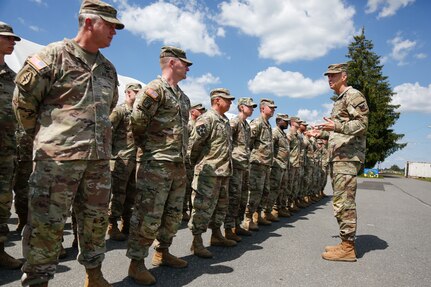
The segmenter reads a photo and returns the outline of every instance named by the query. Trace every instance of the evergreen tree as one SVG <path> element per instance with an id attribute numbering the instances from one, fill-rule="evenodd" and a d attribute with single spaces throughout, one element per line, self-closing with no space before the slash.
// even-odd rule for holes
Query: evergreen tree
<path id="1" fill-rule="evenodd" d="M 394 94 L 391 89 L 386 76 L 382 76 L 382 71 L 383 65 L 380 64 L 380 57 L 372 51 L 374 46 L 371 41 L 366 39 L 363 28 L 361 34 L 354 37 L 354 41 L 349 45 L 347 57 L 350 59 L 348 69 L 348 84 L 362 92 L 366 98 L 370 110 L 369 117 L 369 123 L 367 135 L 367 143 L 365 167 L 370 168 L 374 167 L 377 162 L 381 162 L 390 155 L 396 151 L 404 148 L 407 144 L 401 144 L 397 142 L 404 137 L 404 134 L 396 134 L 392 128 L 399 117 L 400 113 L 395 111 L 400 105 L 391 105 L 391 99 Z"/>

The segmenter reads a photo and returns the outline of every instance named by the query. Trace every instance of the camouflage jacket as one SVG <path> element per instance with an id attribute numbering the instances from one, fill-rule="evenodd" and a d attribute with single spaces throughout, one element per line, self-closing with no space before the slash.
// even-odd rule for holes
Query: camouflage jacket
<path id="1" fill-rule="evenodd" d="M 128 159 L 132 160 L 136 159 L 136 147 L 134 141 L 130 120 L 132 112 L 132 107 L 129 107 L 127 103 L 124 103 L 114 108 L 114 109 L 109 117 L 112 125 L 112 159 Z"/>
<path id="2" fill-rule="evenodd" d="M 250 145 L 251 151 L 250 162 L 260 164 L 267 166 L 272 166 L 273 158 L 273 151 L 272 130 L 269 122 L 260 115 L 259 117 L 253 120 L 250 124 L 251 132 Z"/>
<path id="3" fill-rule="evenodd" d="M 309 138 L 308 136 L 304 135 L 303 137 L 304 141 L 305 153 L 305 164 L 308 166 L 310 166 L 314 164 L 314 159 L 315 145 L 314 138 Z"/>
<path id="4" fill-rule="evenodd" d="M 368 125 L 368 117 L 369 109 L 365 98 L 363 94 L 357 90 L 349 86 L 343 93 L 339 95 L 335 102 L 332 110 L 331 117 L 335 124 L 335 130 L 332 132 L 323 132 L 321 137 L 328 137 L 329 141 L 328 145 L 330 161 L 358 161 L 363 163 L 365 159 L 366 141 L 366 136 Z"/>
<path id="5" fill-rule="evenodd" d="M 299 142 L 300 144 L 300 156 L 299 160 L 300 162 L 300 166 L 303 167 L 306 165 L 306 160 L 307 160 L 306 156 L 306 152 L 308 147 L 308 140 L 307 142 L 304 138 L 306 137 L 302 133 L 298 131 L 297 133 Z"/>
<path id="6" fill-rule="evenodd" d="M 287 134 L 287 136 L 289 143 L 290 151 L 289 158 L 290 166 L 295 167 L 300 167 L 301 146 L 301 142 L 299 141 L 298 134 L 294 131 L 291 128 Z"/>
<path id="7" fill-rule="evenodd" d="M 215 110 L 211 108 L 197 119 L 196 124 L 192 132 L 190 139 L 190 162 L 192 166 L 195 166 L 194 173 L 196 174 L 208 176 L 232 176 L 232 145 L 231 130 L 228 117 L 219 115 Z"/>
<path id="8" fill-rule="evenodd" d="M 12 102 L 13 92 L 15 87 L 14 80 L 16 74 L 5 64 L 2 66 L 0 66 L 0 156 L 5 156 L 16 155 L 16 140 L 15 136 L 16 124 L 16 119 L 12 107 Z"/>
<path id="9" fill-rule="evenodd" d="M 230 124 L 232 132 L 232 145 L 233 143 L 232 159 L 234 166 L 239 169 L 244 170 L 248 169 L 249 165 L 250 151 L 250 136 L 251 132 L 250 130 L 250 126 L 246 120 L 242 120 L 239 116 L 230 119 Z"/>
<path id="10" fill-rule="evenodd" d="M 160 160 L 172 162 L 185 162 L 188 142 L 188 125 L 190 104 L 190 100 L 178 86 L 176 91 L 163 78 L 159 77 L 151 82 L 143 89 L 138 94 L 134 104 L 131 121 L 135 143 L 138 148 L 137 159 L 139 161 Z"/>
<path id="11" fill-rule="evenodd" d="M 115 67 L 99 52 L 95 54 L 89 54 L 82 49 L 72 40 L 65 40 L 48 45 L 35 55 L 27 59 L 23 67 L 17 75 L 13 104 L 18 120 L 29 136 L 34 137 L 33 154 L 35 160 L 98 160 L 111 158 L 111 124 L 109 120 L 109 115 L 117 103 L 118 97 L 118 81 Z"/>
<path id="12" fill-rule="evenodd" d="M 289 142 L 287 138 L 286 134 L 282 129 L 277 126 L 272 130 L 274 157 L 273 165 L 272 166 L 284 169 L 287 169 L 289 163 L 289 159 L 290 149 Z"/>

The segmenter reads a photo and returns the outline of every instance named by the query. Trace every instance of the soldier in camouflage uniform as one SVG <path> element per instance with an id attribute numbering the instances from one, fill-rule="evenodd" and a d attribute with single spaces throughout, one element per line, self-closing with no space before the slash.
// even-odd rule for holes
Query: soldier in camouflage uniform
<path id="1" fill-rule="evenodd" d="M 127 255 L 131 260 L 128 275 L 140 284 L 154 284 L 157 279 L 146 269 L 144 261 L 154 240 L 157 239 L 152 264 L 156 266 L 164 265 L 176 268 L 183 268 L 187 266 L 187 262 L 169 253 L 169 248 L 181 223 L 183 203 L 187 181 L 185 165 L 188 137 L 187 125 L 189 118 L 190 100 L 177 84 L 186 77 L 192 62 L 187 59 L 185 51 L 171 46 L 163 46 L 160 53 L 160 64 L 162 75 L 149 83 L 138 95 L 133 108 L 132 117 L 132 127 L 135 143 L 138 148 L 136 178 L 136 185 L 137 193 L 131 219 Z"/>
<path id="2" fill-rule="evenodd" d="M 303 137 L 304 147 L 304 174 L 302 192 L 302 199 L 304 203 L 308 206 L 312 203 L 310 196 L 313 184 L 314 174 L 314 146 L 312 141 L 311 136 L 307 135 L 307 131 L 308 123 L 302 121 L 301 128 Z"/>
<path id="3" fill-rule="evenodd" d="M 356 205 L 355 200 L 357 185 L 357 175 L 365 159 L 366 134 L 368 125 L 368 115 L 369 111 L 366 99 L 362 93 L 348 85 L 347 87 L 347 64 L 334 64 L 329 66 L 325 74 L 328 78 L 329 86 L 337 95 L 330 118 L 324 118 L 325 122 L 317 126 L 321 131 L 315 129 L 313 135 L 325 138 L 329 138 L 330 166 L 333 191 L 333 202 L 334 214 L 338 222 L 340 231 L 341 244 L 334 246 L 327 246 L 322 256 L 323 259 L 335 261 L 348 261 L 352 262 L 356 261 L 355 246 L 355 239 L 357 222 Z"/>
<path id="4" fill-rule="evenodd" d="M 290 189 L 290 193 L 288 197 L 289 204 L 288 205 L 289 210 L 295 212 L 299 211 L 299 207 L 297 206 L 296 201 L 299 192 L 300 174 L 300 169 L 301 143 L 298 137 L 298 132 L 300 120 L 298 117 L 290 117 L 290 128 L 287 134 L 290 149 L 289 160 L 289 178 L 288 185 Z"/>
<path id="5" fill-rule="evenodd" d="M 186 166 L 187 182 L 186 191 L 183 204 L 183 213 L 182 220 L 188 222 L 191 216 L 187 212 L 189 211 L 191 215 L 192 208 L 191 197 L 192 190 L 191 185 L 193 179 L 194 171 L 194 167 L 191 166 L 189 159 L 187 154 Z M 195 125 L 196 119 L 202 114 L 206 112 L 206 108 L 200 103 L 192 105 L 189 112 L 188 132 L 190 136 L 193 129 Z M 189 154 L 189 149 L 186 153 Z"/>
<path id="6" fill-rule="evenodd" d="M 324 193 L 324 189 L 327 183 L 328 172 L 329 168 L 329 157 L 328 140 L 326 139 L 321 139 L 322 143 L 322 181 L 320 185 L 319 192 L 320 190 L 320 197 L 326 197 L 326 194 Z"/>
<path id="7" fill-rule="evenodd" d="M 124 241 L 129 233 L 130 220 L 133 206 L 136 194 L 135 182 L 136 170 L 136 148 L 133 137 L 130 119 L 136 95 L 142 87 L 140 83 L 128 83 L 125 89 L 125 102 L 115 108 L 109 117 L 112 125 L 112 158 L 111 162 L 112 188 L 112 196 L 109 209 L 109 217 L 108 234 L 111 240 Z M 118 228 L 117 223 L 121 216 L 122 228 L 121 233 Z"/>
<path id="8" fill-rule="evenodd" d="M 48 286 L 47 281 L 53 278 L 58 260 L 65 221 L 72 204 L 76 215 L 80 248 L 77 260 L 86 267 L 86 275 L 85 286 L 111 286 L 104 278 L 100 268 L 105 255 L 105 235 L 108 222 L 108 209 L 111 181 L 109 162 L 111 155 L 111 124 L 108 117 L 118 100 L 118 83 L 116 70 L 112 64 L 100 53 L 99 49 L 108 47 L 117 29 L 123 29 L 124 25 L 116 18 L 117 11 L 111 6 L 103 2 L 94 0 L 83 0 L 79 14 L 79 31 L 73 40 L 66 39 L 49 45 L 28 59 L 16 77 L 16 87 L 13 99 L 13 104 L 18 121 L 28 135 L 34 139 L 33 152 L 34 168 L 29 181 L 30 192 L 28 222 L 23 231 L 23 251 L 26 262 L 23 267 L 22 285 Z"/>
<path id="9" fill-rule="evenodd" d="M 14 51 L 15 42 L 21 40 L 18 36 L 13 33 L 12 27 L 3 22 L 0 22 L 0 267 L 14 269 L 21 267 L 22 262 L 14 258 L 5 252 L 5 244 L 9 231 L 7 223 L 11 214 L 10 212 L 13 198 L 12 191 L 14 174 L 14 170 L 16 165 L 16 140 L 15 136 L 16 124 L 16 120 L 12 108 L 12 98 L 13 94 L 15 73 L 9 68 L 5 62 L 5 55 L 9 55 Z"/>
<path id="10" fill-rule="evenodd" d="M 260 116 L 252 121 L 250 125 L 251 129 L 250 150 L 251 148 L 249 182 L 249 196 L 245 216 L 246 216 L 244 226 L 247 230 L 258 231 L 258 224 L 263 225 L 270 225 L 272 222 L 261 216 L 261 207 L 267 204 L 268 197 L 270 190 L 270 171 L 273 160 L 273 151 L 272 130 L 268 120 L 273 116 L 275 108 L 277 107 L 272 100 L 266 99 L 265 98 L 260 100 Z"/>
<path id="11" fill-rule="evenodd" d="M 243 97 L 238 100 L 238 107 L 239 115 L 230 120 L 230 124 L 232 133 L 232 141 L 233 149 L 232 153 L 233 171 L 229 183 L 229 206 L 224 223 L 225 231 L 225 237 L 239 242 L 242 238 L 237 235 L 251 236 L 250 231 L 243 229 L 240 225 L 243 219 L 248 196 L 248 188 L 244 190 L 244 186 L 248 187 L 248 178 L 249 166 L 250 148 L 249 144 L 250 140 L 250 127 L 246 119 L 251 116 L 257 104 L 253 102 L 253 99 L 248 97 Z"/>
<path id="12" fill-rule="evenodd" d="M 300 158 L 300 180 L 297 201 L 297 205 L 302 208 L 304 208 L 308 206 L 308 204 L 305 200 L 305 190 L 307 183 L 306 171 L 307 159 L 308 159 L 306 155 L 307 153 L 309 143 L 304 134 L 303 134 L 306 129 L 307 123 L 303 120 L 301 120 L 299 124 L 298 135 L 298 137 L 300 144 L 301 149 L 300 150 L 301 155 Z"/>
<path id="13" fill-rule="evenodd" d="M 277 114 L 276 119 L 276 127 L 274 127 L 272 131 L 273 147 L 274 160 L 271 168 L 270 181 L 270 192 L 266 206 L 264 206 L 265 217 L 272 221 L 279 221 L 279 215 L 284 215 L 282 209 L 280 209 L 281 214 L 279 214 L 279 209 L 276 201 L 280 195 L 285 193 L 286 183 L 287 179 L 286 174 L 288 165 L 290 148 L 288 139 L 284 130 L 288 128 L 289 116 L 286 114 Z"/>
<path id="14" fill-rule="evenodd" d="M 193 235 L 192 250 L 195 255 L 202 258 L 210 258 L 214 255 L 203 245 L 201 234 L 205 232 L 209 226 L 212 230 L 210 244 L 214 246 L 222 246 L 229 247 L 237 245 L 236 241 L 225 238 L 222 234 L 220 229 L 223 224 L 228 208 L 228 194 L 229 178 L 232 174 L 232 136 L 228 118 L 224 114 L 229 110 L 231 103 L 234 98 L 228 89 L 220 88 L 210 91 L 211 103 L 211 109 L 198 118 L 190 138 L 190 164 L 195 167 L 192 185 L 193 190 L 192 197 L 193 210 L 188 225 Z"/>

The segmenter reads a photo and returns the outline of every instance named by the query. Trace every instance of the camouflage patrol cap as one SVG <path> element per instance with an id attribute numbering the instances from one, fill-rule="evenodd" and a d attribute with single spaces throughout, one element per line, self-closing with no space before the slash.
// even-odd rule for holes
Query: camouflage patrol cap
<path id="1" fill-rule="evenodd" d="M 236 98 L 231 95 L 229 90 L 224 88 L 216 88 L 211 91 L 210 94 L 211 99 L 218 97 L 223 97 L 221 98 L 233 100 Z"/>
<path id="2" fill-rule="evenodd" d="M 300 125 L 308 126 L 308 123 L 307 122 L 302 120 L 300 123 Z"/>
<path id="3" fill-rule="evenodd" d="M 253 99 L 249 97 L 243 97 L 238 100 L 238 106 L 243 105 L 255 108 L 257 107 L 257 104 L 253 102 Z"/>
<path id="4" fill-rule="evenodd" d="M 290 120 L 298 123 L 302 122 L 299 117 L 290 117 Z"/>
<path id="5" fill-rule="evenodd" d="M 18 35 L 14 34 L 13 30 L 11 26 L 5 23 L 0 21 L 0 35 L 5 36 L 10 36 L 14 37 L 15 41 L 20 41 L 21 39 Z"/>
<path id="6" fill-rule="evenodd" d="M 97 0 L 83 0 L 83 1 L 80 8 L 79 14 L 92 14 L 100 16 L 102 19 L 110 23 L 112 23 L 116 25 L 116 29 L 120 30 L 124 28 L 124 24 L 120 22 L 117 18 L 117 11 L 115 8 L 108 4 L 104 2 Z"/>
<path id="7" fill-rule="evenodd" d="M 274 103 L 274 101 L 266 98 L 262 98 L 260 101 L 260 106 L 267 106 L 273 108 L 277 108 L 277 107 Z"/>
<path id="8" fill-rule="evenodd" d="M 125 91 L 129 90 L 138 91 L 142 89 L 142 87 L 140 83 L 128 83 L 125 88 Z"/>
<path id="9" fill-rule="evenodd" d="M 286 114 L 281 113 L 277 113 L 276 118 L 276 119 L 280 119 L 287 122 L 288 121 L 290 120 L 289 116 Z"/>
<path id="10" fill-rule="evenodd" d="M 327 76 L 329 74 L 335 74 L 348 71 L 347 70 L 347 63 L 342 63 L 338 64 L 333 64 L 329 65 L 327 70 L 324 74 L 324 76 Z"/>
<path id="11" fill-rule="evenodd" d="M 164 46 L 161 48 L 160 57 L 161 58 L 168 57 L 172 57 L 177 58 L 186 63 L 188 65 L 186 66 L 191 66 L 193 63 L 189 60 L 187 59 L 185 51 L 179 48 L 171 46 Z"/>
<path id="12" fill-rule="evenodd" d="M 206 108 L 200 103 L 196 104 L 195 104 L 190 107 L 190 110 L 196 109 L 198 110 L 202 110 L 206 111 Z"/>

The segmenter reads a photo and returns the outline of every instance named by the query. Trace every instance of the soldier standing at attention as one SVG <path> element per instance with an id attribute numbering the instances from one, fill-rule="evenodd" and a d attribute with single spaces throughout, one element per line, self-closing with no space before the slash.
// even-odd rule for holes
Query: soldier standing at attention
<path id="1" fill-rule="evenodd" d="M 9 68 L 5 62 L 5 55 L 11 55 L 14 49 L 15 42 L 22 39 L 13 33 L 13 28 L 3 22 L 0 22 L 0 268 L 16 269 L 22 266 L 22 262 L 14 258 L 5 252 L 5 244 L 9 231 L 7 223 L 11 215 L 11 209 L 13 198 L 12 190 L 13 186 L 14 171 L 16 166 L 17 155 L 15 131 L 16 131 L 16 121 L 12 107 L 12 100 L 13 92 L 15 87 L 14 80 L 16 74 Z"/>
<path id="2" fill-rule="evenodd" d="M 33 151 L 34 168 L 29 180 L 30 192 L 28 222 L 23 231 L 23 251 L 26 262 L 22 269 L 24 274 L 21 279 L 23 286 L 48 286 L 48 280 L 53 278 L 58 260 L 65 221 L 72 204 L 76 215 L 80 248 L 77 260 L 86 268 L 85 286 L 111 286 L 103 277 L 101 265 L 105 255 L 105 235 L 108 223 L 108 210 L 111 182 L 109 163 L 111 155 L 111 124 L 108 117 L 118 101 L 118 79 L 114 66 L 98 50 L 110 46 L 117 29 L 123 29 L 124 25 L 116 18 L 117 11 L 111 6 L 103 2 L 95 0 L 84 0 L 79 11 L 79 31 L 73 40 L 66 39 L 49 45 L 28 59 L 16 77 L 16 87 L 13 100 L 14 107 L 18 122 L 34 140 Z"/>
<path id="3" fill-rule="evenodd" d="M 232 133 L 232 154 L 233 170 L 232 175 L 229 181 L 229 187 L 228 191 L 229 197 L 229 206 L 224 223 L 225 233 L 226 238 L 239 242 L 242 238 L 237 235 L 251 236 L 251 232 L 242 228 L 240 225 L 244 217 L 245 207 L 247 203 L 248 193 L 248 188 L 243 187 L 248 185 L 249 160 L 250 156 L 250 127 L 246 119 L 251 116 L 257 105 L 252 98 L 245 97 L 238 100 L 238 107 L 239 115 L 230 120 L 230 124 Z"/>
<path id="4" fill-rule="evenodd" d="M 109 117 L 112 125 L 112 158 L 111 162 L 112 188 L 112 196 L 109 209 L 109 217 L 108 234 L 111 240 L 124 241 L 127 237 L 129 233 L 130 220 L 136 192 L 135 184 L 136 168 L 136 148 L 133 137 L 130 119 L 136 95 L 142 87 L 140 83 L 128 83 L 125 89 L 125 102 L 115 108 Z M 117 223 L 121 216 L 122 223 L 122 231 L 119 230 Z"/>
<path id="5" fill-rule="evenodd" d="M 250 149 L 251 149 L 250 163 L 249 184 L 250 191 L 245 216 L 246 216 L 244 226 L 248 230 L 257 231 L 258 227 L 257 224 L 264 225 L 270 225 L 271 222 L 262 217 L 260 213 L 260 205 L 264 206 L 270 191 L 270 171 L 273 160 L 273 151 L 272 130 L 269 121 L 269 119 L 273 116 L 276 106 L 273 101 L 265 98 L 260 100 L 260 116 L 252 121 L 250 125 L 251 129 Z"/>
<path id="6" fill-rule="evenodd" d="M 290 117 L 290 128 L 287 134 L 290 150 L 289 160 L 290 166 L 289 173 L 289 180 L 290 194 L 288 198 L 289 203 L 288 205 L 290 210 L 294 212 L 300 211 L 297 205 L 297 198 L 299 195 L 299 184 L 301 180 L 300 173 L 300 169 L 301 143 L 298 136 L 298 132 L 300 119 L 297 117 Z"/>
<path id="7" fill-rule="evenodd" d="M 186 79 L 189 68 L 192 64 L 187 58 L 184 50 L 170 46 L 163 46 L 160 53 L 160 64 L 162 75 L 149 83 L 138 95 L 133 108 L 132 117 L 132 127 L 135 143 L 138 148 L 136 174 L 136 185 L 137 193 L 131 220 L 127 254 L 131 261 L 129 268 L 128 275 L 140 284 L 148 285 L 156 283 L 155 277 L 146 269 L 144 261 L 154 240 L 157 238 L 156 249 L 152 261 L 152 266 L 159 266 L 164 265 L 176 268 L 187 268 L 187 262 L 169 253 L 169 248 L 180 225 L 182 217 L 183 203 L 187 181 L 185 165 L 188 140 L 188 131 L 187 126 L 189 118 L 190 101 L 178 85 L 180 81 Z"/>
<path id="8" fill-rule="evenodd" d="M 277 114 L 276 119 L 276 127 L 273 128 L 272 133 L 274 156 L 273 165 L 272 163 L 270 178 L 270 194 L 268 198 L 268 202 L 264 209 L 267 218 L 272 221 L 279 221 L 279 214 L 277 202 L 276 202 L 279 196 L 284 193 L 284 189 L 286 186 L 287 176 L 286 176 L 288 165 L 290 149 L 286 133 L 284 131 L 288 126 L 289 118 L 287 114 Z M 283 211 L 280 208 L 281 215 L 284 215 Z"/>
<path id="9" fill-rule="evenodd" d="M 183 213 L 182 220 L 188 222 L 191 216 L 187 212 L 189 211 L 191 215 L 192 208 L 191 197 L 192 190 L 191 185 L 193 179 L 194 169 L 190 164 L 189 157 L 189 149 L 187 152 L 186 168 L 187 178 L 187 182 L 186 191 L 183 204 Z M 195 125 L 196 119 L 202 114 L 206 112 L 206 108 L 200 103 L 192 105 L 189 112 L 188 132 L 190 136 L 193 129 Z"/>
<path id="10" fill-rule="evenodd" d="M 338 222 L 340 231 L 339 235 L 342 241 L 339 245 L 333 246 L 327 246 L 322 256 L 323 259 L 334 261 L 348 261 L 352 262 L 356 261 L 355 244 L 355 240 L 357 224 L 357 217 L 355 200 L 357 185 L 357 175 L 365 159 L 366 138 L 366 134 L 368 126 L 368 115 L 369 111 L 366 99 L 361 92 L 347 85 L 347 64 L 334 64 L 330 65 L 324 75 L 328 77 L 329 86 L 338 96 L 334 103 L 333 109 L 330 118 L 323 118 L 327 122 L 317 125 L 320 130 L 313 130 L 313 135 L 324 138 L 329 138 L 330 167 L 333 191 L 333 202 L 334 214 Z"/>
<path id="11" fill-rule="evenodd" d="M 229 110 L 231 103 L 234 98 L 227 89 L 221 88 L 210 91 L 211 101 L 211 109 L 198 118 L 195 127 L 192 132 L 190 140 L 190 159 L 191 165 L 195 167 L 192 185 L 193 190 L 192 197 L 193 210 L 188 226 L 192 232 L 193 236 L 193 240 L 191 249 L 196 256 L 204 258 L 212 258 L 212 253 L 203 246 L 201 234 L 205 232 L 209 226 L 212 230 L 210 245 L 214 246 L 223 246 L 228 247 L 236 245 L 236 241 L 227 239 L 222 234 L 220 229 L 223 224 L 228 208 L 228 191 L 229 179 L 232 174 L 232 152 L 231 131 L 228 118 L 224 114 Z"/>

